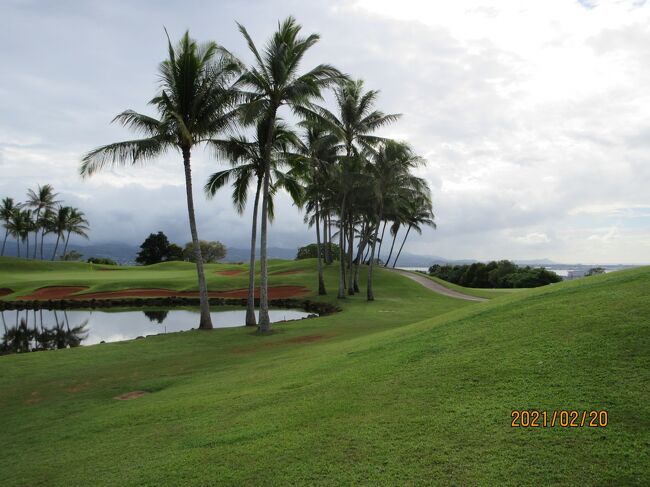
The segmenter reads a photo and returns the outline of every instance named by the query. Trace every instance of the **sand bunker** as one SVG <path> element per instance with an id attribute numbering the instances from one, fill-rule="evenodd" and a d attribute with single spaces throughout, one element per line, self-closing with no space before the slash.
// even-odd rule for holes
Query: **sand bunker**
<path id="1" fill-rule="evenodd" d="M 178 291 L 166 289 L 144 288 L 76 294 L 89 288 L 85 287 L 64 286 L 41 288 L 29 295 L 22 296 L 18 299 L 27 300 L 85 299 L 94 299 L 159 297 L 199 297 L 198 291 Z M 284 299 L 306 295 L 310 291 L 304 286 L 275 286 L 268 288 L 269 299 Z M 248 294 L 248 288 L 223 291 L 209 291 L 209 296 L 217 298 L 233 298 L 237 299 L 246 298 Z M 259 299 L 259 289 L 255 289 L 255 297 Z"/>

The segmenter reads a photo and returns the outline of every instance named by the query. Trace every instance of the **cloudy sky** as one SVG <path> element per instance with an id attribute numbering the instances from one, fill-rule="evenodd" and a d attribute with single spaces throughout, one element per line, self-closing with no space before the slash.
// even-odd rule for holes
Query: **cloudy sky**
<path id="1" fill-rule="evenodd" d="M 27 188 L 51 182 L 67 202 L 83 209 L 91 221 L 93 243 L 120 241 L 139 244 L 149 232 L 162 230 L 179 243 L 189 239 L 180 157 L 170 156 L 143 167 L 109 171 L 84 181 L 77 175 L 80 155 L 95 146 L 131 137 L 125 129 L 109 124 L 114 115 L 126 108 L 151 113 L 147 103 L 157 88 L 156 67 L 165 55 L 164 25 L 175 39 L 187 28 L 198 40 L 216 40 L 249 63 L 251 59 L 234 21 L 243 22 L 257 43 L 262 45 L 282 18 L 294 14 L 307 33 L 318 32 L 322 40 L 307 56 L 304 68 L 326 61 L 381 91 L 378 108 L 404 117 L 382 134 L 410 142 L 430 163 L 422 172 L 432 187 L 438 231 L 428 230 L 406 244 L 407 252 L 451 258 L 550 258 L 559 262 L 650 263 L 650 5 L 644 1 L 548 0 L 538 3 L 518 0 L 436 2 L 411 0 L 241 1 L 56 1 L 3 0 L 0 6 L 0 195 L 23 199 Z M 226 192 L 210 202 L 195 191 L 201 238 L 220 240 L 231 246 L 246 247 L 250 215 L 237 216 Z M 291 247 L 314 240 L 289 200 L 281 198 L 270 236 L 270 246 Z M 219 165 L 206 153 L 196 151 L 194 175 L 198 188 Z"/>

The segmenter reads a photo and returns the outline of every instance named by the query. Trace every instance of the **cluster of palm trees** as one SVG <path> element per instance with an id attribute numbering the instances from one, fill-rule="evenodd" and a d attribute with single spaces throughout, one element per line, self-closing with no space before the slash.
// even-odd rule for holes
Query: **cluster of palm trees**
<path id="1" fill-rule="evenodd" d="M 21 258 L 21 242 L 23 245 L 25 258 L 44 259 L 44 240 L 47 235 L 57 236 L 53 253 L 49 258 L 53 261 L 56 257 L 60 242 L 63 246 L 63 254 L 65 257 L 71 234 L 87 238 L 88 222 L 83 212 L 74 207 L 61 205 L 54 190 L 51 185 L 46 184 L 34 190 L 29 189 L 27 193 L 27 200 L 23 202 L 15 202 L 13 198 L 5 197 L 0 207 L 0 216 L 5 232 L 0 255 L 4 256 L 7 241 L 9 237 L 15 238 L 17 255 Z M 32 250 L 29 249 L 32 241 Z"/>
<path id="2" fill-rule="evenodd" d="M 400 117 L 374 109 L 378 91 L 365 91 L 363 81 L 356 81 L 326 63 L 302 71 L 301 64 L 306 52 L 320 39 L 316 34 L 301 36 L 301 26 L 291 17 L 283 21 L 262 50 L 258 49 L 246 29 L 238 24 L 255 62 L 247 67 L 230 52 L 213 42 L 198 44 L 186 32 L 176 47 L 168 40 L 168 57 L 159 67 L 161 90 L 150 102 L 158 111 L 158 118 L 126 110 L 113 120 L 137 131 L 143 137 L 98 147 L 82 158 L 81 174 L 86 177 L 107 166 L 139 164 L 175 149 L 182 155 L 190 230 L 194 244 L 201 303 L 200 329 L 212 329 L 207 290 L 195 219 L 191 171 L 191 153 L 198 145 L 205 145 L 218 159 L 230 161 L 231 168 L 214 173 L 204 186 L 209 197 L 229 183 L 233 185 L 233 203 L 240 214 L 245 210 L 250 184 L 255 187 L 252 224 L 247 325 L 257 325 L 262 333 L 270 330 L 268 310 L 268 264 L 267 253 L 268 223 L 274 216 L 273 196 L 283 188 L 307 213 L 306 220 L 316 228 L 320 294 L 326 293 L 320 249 L 321 242 L 325 243 L 325 264 L 332 263 L 328 244 L 338 235 L 340 249 L 339 298 L 359 291 L 358 280 L 360 264 L 369 263 L 367 299 L 373 300 L 372 274 L 380 228 L 390 222 L 395 235 L 402 224 L 419 230 L 421 224 L 433 224 L 430 193 L 425 181 L 413 175 L 413 170 L 425 162 L 406 144 L 381 138 L 374 132 Z M 260 211 L 260 263 L 259 324 L 254 313 L 255 270 L 258 219 Z M 336 104 L 333 111 L 317 104 L 325 96 L 325 90 L 332 90 Z M 286 111 L 297 121 L 294 128 L 282 117 Z"/>

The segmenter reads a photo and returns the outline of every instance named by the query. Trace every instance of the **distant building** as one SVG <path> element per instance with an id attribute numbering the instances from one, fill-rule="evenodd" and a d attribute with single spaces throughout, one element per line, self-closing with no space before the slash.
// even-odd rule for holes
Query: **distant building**
<path id="1" fill-rule="evenodd" d="M 588 271 L 588 269 L 575 269 L 573 270 L 568 270 L 567 277 L 567 279 L 572 279 L 585 277 L 585 275 Z"/>

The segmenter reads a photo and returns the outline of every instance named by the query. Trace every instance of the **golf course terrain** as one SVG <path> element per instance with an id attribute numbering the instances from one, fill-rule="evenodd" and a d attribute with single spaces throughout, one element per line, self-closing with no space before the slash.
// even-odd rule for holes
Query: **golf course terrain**
<path id="1" fill-rule="evenodd" d="M 274 324 L 272 333 L 262 334 L 246 327 L 171 333 L 143 339 L 58 350 L 0 356 L 0 482 L 2 486 L 327 485 L 647 485 L 650 471 L 650 266 L 525 290 L 509 291 L 473 290 L 442 283 L 449 288 L 487 300 L 478 302 L 444 296 L 383 267 L 375 270 L 375 302 L 366 301 L 364 293 L 336 300 L 337 265 L 325 267 L 328 296 L 317 295 L 316 260 L 296 261 L 269 261 L 269 294 L 334 303 L 342 311 L 318 318 Z M 116 267 L 66 262 L 49 262 L 2 258 L 0 262 L 0 300 L 37 299 L 39 290 L 68 287 L 65 295 L 105 297 L 119 291 L 139 295 L 149 288 L 190 295 L 197 290 L 195 265 L 175 261 L 146 267 Z M 546 411 L 608 411 L 606 427 L 511 427 L 513 409 Z M 208 288 L 216 296 L 235 296 L 247 286 L 247 265 L 211 264 L 205 266 Z"/>

